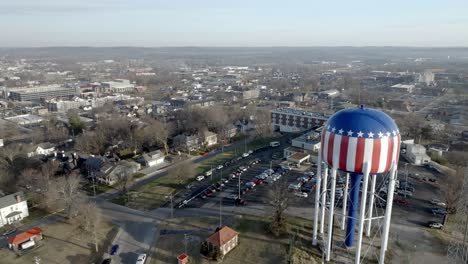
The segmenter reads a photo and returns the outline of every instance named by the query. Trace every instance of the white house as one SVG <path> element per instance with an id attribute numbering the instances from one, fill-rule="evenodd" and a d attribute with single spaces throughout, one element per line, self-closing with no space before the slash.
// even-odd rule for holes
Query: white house
<path id="1" fill-rule="evenodd" d="M 158 165 L 163 163 L 165 158 L 165 157 L 164 153 L 160 150 L 157 150 L 152 152 L 143 154 L 144 164 L 145 166 L 150 167 Z"/>
<path id="2" fill-rule="evenodd" d="M 18 193 L 11 194 L 0 198 L 0 227 L 5 225 L 10 224 L 21 221 L 21 220 L 29 215 L 27 202 L 23 192 L 16 192 Z"/>
<path id="3" fill-rule="evenodd" d="M 431 159 L 426 153 L 426 149 L 424 146 L 417 144 L 408 144 L 406 147 L 406 153 L 404 153 L 405 158 L 410 162 L 415 165 L 423 165 L 428 163 L 432 160 Z"/>
<path id="4" fill-rule="evenodd" d="M 52 155 L 55 151 L 55 147 L 53 144 L 49 143 L 45 142 L 47 143 L 42 143 L 37 146 L 32 152 L 28 153 L 28 157 L 38 156 L 39 155 L 43 155 L 47 156 L 48 155 Z"/>
<path id="5" fill-rule="evenodd" d="M 206 147 L 209 147 L 214 145 L 217 144 L 217 134 L 209 131 L 205 131 L 202 136 L 203 137 L 203 141 Z"/>

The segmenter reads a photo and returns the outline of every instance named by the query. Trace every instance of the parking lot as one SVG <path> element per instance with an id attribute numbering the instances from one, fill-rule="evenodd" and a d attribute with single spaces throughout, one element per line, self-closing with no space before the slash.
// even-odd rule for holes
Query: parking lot
<path id="1" fill-rule="evenodd" d="M 445 252 L 444 242 L 433 236 L 434 231 L 429 228 L 429 224 L 433 222 L 443 223 L 443 214 L 433 214 L 432 209 L 441 207 L 431 203 L 431 199 L 442 199 L 438 186 L 445 176 L 426 167 L 407 165 L 408 175 L 406 178 L 405 161 L 399 163 L 398 180 L 407 181 L 412 190 L 404 196 L 403 183 L 396 192 L 392 215 L 392 225 L 390 235 L 392 243 L 399 245 L 395 259 L 418 253 L 428 257 L 428 263 L 437 263 Z M 247 188 L 246 183 L 250 182 L 257 176 L 272 168 L 277 173 L 280 167 L 281 160 L 272 160 L 272 149 L 257 151 L 233 164 L 229 164 L 222 169 L 223 179 L 223 186 L 220 186 L 221 169 L 214 171 L 213 175 L 200 182 L 190 190 L 185 192 L 185 196 L 179 197 L 179 201 L 175 205 L 176 209 L 181 208 L 195 208 L 218 209 L 222 200 L 222 206 L 231 207 L 238 205 L 240 210 L 257 210 L 264 211 L 268 202 L 268 193 L 272 182 L 259 184 L 252 188 Z M 315 177 L 311 177 L 297 192 L 308 191 L 308 197 L 293 196 L 289 212 L 312 220 L 314 204 L 314 187 Z M 312 163 L 296 168 L 292 168 L 288 171 L 283 171 L 281 178 L 285 179 L 288 185 L 298 183 L 298 178 L 303 177 L 308 170 L 316 173 L 317 168 Z M 386 197 L 381 194 L 375 199 L 374 210 L 374 216 L 383 215 L 386 206 L 377 203 Z M 336 214 L 337 224 L 341 223 L 340 210 L 343 200 L 337 192 L 336 203 L 337 207 Z M 337 188 L 344 188 L 344 174 L 340 172 L 337 181 Z M 385 177 L 380 177 L 375 188 L 377 193 L 385 184 Z M 245 204 L 235 204 L 235 198 L 239 193 L 239 185 L 241 193 L 240 199 L 244 200 Z M 241 166 L 246 168 L 241 174 L 231 178 L 232 173 L 238 171 Z M 304 186 L 312 186 L 311 190 L 304 190 Z M 438 244 L 442 246 L 433 247 Z M 257 163 L 253 161 L 261 160 Z"/>

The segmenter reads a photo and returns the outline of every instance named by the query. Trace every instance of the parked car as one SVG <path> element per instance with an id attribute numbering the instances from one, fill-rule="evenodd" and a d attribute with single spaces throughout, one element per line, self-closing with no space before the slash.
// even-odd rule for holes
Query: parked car
<path id="1" fill-rule="evenodd" d="M 11 234 L 12 234 L 18 230 L 16 228 L 12 228 L 12 229 L 7 230 L 1 234 L 3 235 L 1 236 L 7 236 Z"/>
<path id="2" fill-rule="evenodd" d="M 307 196 L 309 195 L 305 192 L 295 192 L 294 195 L 298 197 L 305 198 L 309 197 Z"/>
<path id="3" fill-rule="evenodd" d="M 246 186 L 250 188 L 254 188 L 256 185 L 254 182 L 250 181 L 244 184 L 246 185 Z"/>
<path id="4" fill-rule="evenodd" d="M 221 164 L 217 166 L 218 171 L 219 170 L 225 167 Z"/>
<path id="5" fill-rule="evenodd" d="M 206 178 L 205 177 L 204 175 L 200 175 L 196 177 L 196 180 L 198 181 L 202 181 Z"/>
<path id="6" fill-rule="evenodd" d="M 117 255 L 119 249 L 119 245 L 117 244 L 113 244 L 115 245 L 112 245 L 110 252 L 111 257 L 113 255 Z"/>
<path id="7" fill-rule="evenodd" d="M 279 147 L 280 146 L 280 142 L 276 141 L 272 141 L 274 142 L 270 142 L 270 146 L 273 147 Z"/>
<path id="8" fill-rule="evenodd" d="M 446 215 L 448 213 L 446 209 L 440 208 L 435 208 L 430 211 L 435 215 Z"/>
<path id="9" fill-rule="evenodd" d="M 411 203 L 407 200 L 398 198 L 396 198 L 395 197 L 394 202 L 401 205 L 407 205 Z"/>
<path id="10" fill-rule="evenodd" d="M 241 166 L 238 168 L 242 171 L 247 171 L 247 168 L 243 166 Z"/>
<path id="11" fill-rule="evenodd" d="M 247 153 L 243 153 L 242 156 L 243 158 L 244 156 L 244 158 L 249 156 L 250 154 L 246 152 Z"/>
<path id="12" fill-rule="evenodd" d="M 204 174 L 207 176 L 211 176 L 213 174 L 213 170 L 209 170 Z"/>
<path id="13" fill-rule="evenodd" d="M 316 175 L 315 174 L 315 173 L 311 171 L 306 171 L 308 172 L 304 172 L 305 177 L 306 176 L 310 176 L 308 177 L 310 178 Z"/>
<path id="14" fill-rule="evenodd" d="M 245 200 L 238 198 L 235 200 L 235 205 L 238 206 L 243 206 L 247 204 Z"/>
<path id="15" fill-rule="evenodd" d="M 405 196 L 405 195 L 407 196 L 411 196 L 409 197 L 413 196 L 413 193 L 409 191 L 405 190 L 398 190 L 398 192 L 396 192 L 400 195 Z"/>
<path id="16" fill-rule="evenodd" d="M 273 171 L 275 170 L 269 169 L 268 169 L 263 172 L 269 175 L 273 174 L 275 172 Z"/>
<path id="17" fill-rule="evenodd" d="M 247 153 L 250 155 L 251 154 L 253 154 L 253 150 L 249 150 Z"/>
<path id="18" fill-rule="evenodd" d="M 262 180 L 264 180 L 268 178 L 268 175 L 264 173 L 262 173 L 258 175 L 257 174 L 256 178 Z"/>
<path id="19" fill-rule="evenodd" d="M 290 185 L 289 183 L 288 189 L 293 190 L 299 190 L 301 187 L 301 185 L 296 183 L 291 183 Z"/>
<path id="20" fill-rule="evenodd" d="M 146 254 L 140 254 L 137 259 L 136 264 L 144 264 L 146 260 Z"/>
<path id="21" fill-rule="evenodd" d="M 208 197 L 213 197 L 214 195 L 214 193 L 212 191 L 208 190 L 204 193 L 205 194 L 201 196 L 204 197 L 202 196 Z"/>
<path id="22" fill-rule="evenodd" d="M 230 194 L 225 198 L 232 200 L 236 200 L 238 197 L 238 195 L 234 194 Z"/>
<path id="23" fill-rule="evenodd" d="M 446 204 L 443 202 L 437 199 L 431 199 L 431 204 L 443 207 L 446 207 Z"/>
<path id="24" fill-rule="evenodd" d="M 441 229 L 443 226 L 443 224 L 438 222 L 431 222 L 430 224 L 429 222 L 429 226 L 430 228 Z"/>

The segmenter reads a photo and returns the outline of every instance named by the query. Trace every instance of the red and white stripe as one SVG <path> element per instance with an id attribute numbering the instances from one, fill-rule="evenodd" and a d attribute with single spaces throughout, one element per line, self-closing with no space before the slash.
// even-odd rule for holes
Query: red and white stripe
<path id="1" fill-rule="evenodd" d="M 340 135 L 329 131 L 325 131 L 322 134 L 322 143 L 321 147 L 322 155 L 322 160 L 327 163 L 330 167 L 335 167 L 340 170 L 358 173 L 363 173 L 363 165 L 366 161 L 371 168 L 369 173 L 379 173 L 388 172 L 393 162 L 398 162 L 400 142 L 400 134 L 393 136 L 377 138 L 349 137 L 345 135 Z"/>

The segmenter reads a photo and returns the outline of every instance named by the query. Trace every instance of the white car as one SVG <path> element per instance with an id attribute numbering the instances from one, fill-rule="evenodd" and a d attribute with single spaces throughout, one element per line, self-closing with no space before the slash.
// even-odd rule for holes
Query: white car
<path id="1" fill-rule="evenodd" d="M 431 204 L 436 205 L 442 207 L 446 207 L 446 204 L 443 202 L 437 199 L 431 199 Z"/>
<path id="2" fill-rule="evenodd" d="M 217 168 L 219 170 L 225 167 L 222 165 L 218 165 Z"/>
<path id="3" fill-rule="evenodd" d="M 245 184 L 245 185 L 250 188 L 253 188 L 257 185 L 253 182 L 250 181 Z"/>
<path id="4" fill-rule="evenodd" d="M 275 172 L 273 171 L 275 170 L 269 169 L 268 169 L 263 172 L 269 175 L 273 174 Z"/>
<path id="5" fill-rule="evenodd" d="M 298 190 L 302 187 L 301 186 L 300 184 L 295 184 L 293 183 L 289 185 L 288 188 L 288 189 L 293 190 Z"/>
<path id="6" fill-rule="evenodd" d="M 247 153 L 243 153 L 242 156 L 243 158 L 244 156 L 244 158 L 249 156 L 250 154 L 246 152 Z"/>
<path id="7" fill-rule="evenodd" d="M 429 226 L 431 228 L 440 229 L 444 226 L 442 225 L 444 224 L 436 222 L 434 223 L 430 223 Z"/>
<path id="8" fill-rule="evenodd" d="M 276 141 L 272 141 L 274 142 L 270 142 L 270 146 L 273 147 L 279 147 L 280 146 L 280 142 Z"/>
<path id="9" fill-rule="evenodd" d="M 413 196 L 413 193 L 409 191 L 405 190 L 400 190 L 397 192 L 399 195 L 406 196 L 404 195 L 409 196 Z"/>
<path id="10" fill-rule="evenodd" d="M 226 198 L 231 200 L 235 200 L 239 197 L 238 196 L 234 194 L 229 194 Z"/>
<path id="11" fill-rule="evenodd" d="M 309 197 L 307 196 L 309 195 L 305 192 L 295 192 L 294 195 L 298 197 L 305 198 Z"/>
<path id="12" fill-rule="evenodd" d="M 136 264 L 144 264 L 146 260 L 146 254 L 139 254 L 138 258 L 136 262 Z"/>
<path id="13" fill-rule="evenodd" d="M 204 175 L 200 175 L 196 177 L 196 180 L 198 181 L 202 181 L 206 178 L 205 177 Z"/>

